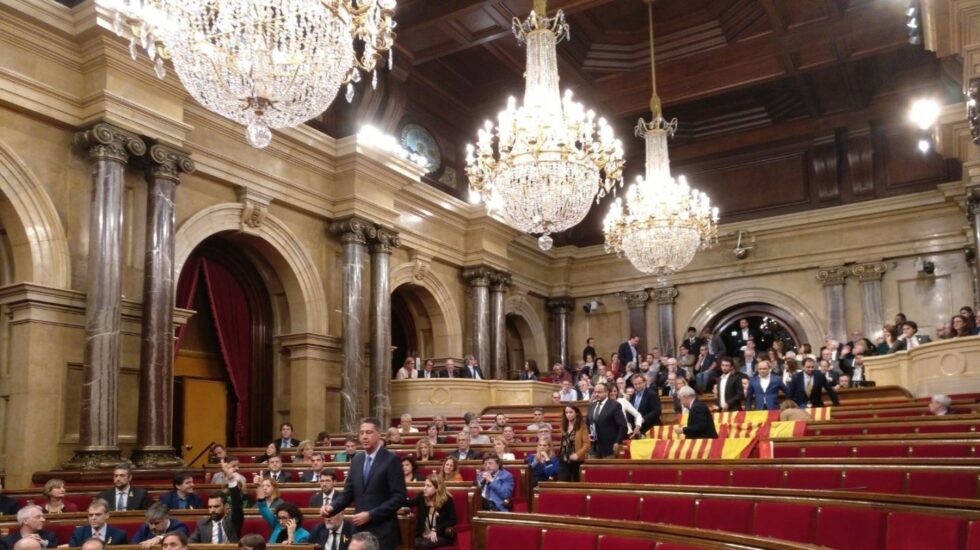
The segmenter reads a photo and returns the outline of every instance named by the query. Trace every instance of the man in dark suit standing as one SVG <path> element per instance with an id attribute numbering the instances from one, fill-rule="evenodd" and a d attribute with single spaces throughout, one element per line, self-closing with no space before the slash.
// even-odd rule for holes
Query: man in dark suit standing
<path id="1" fill-rule="evenodd" d="M 594 443 L 593 448 L 597 458 L 615 457 L 616 452 L 616 446 L 624 440 L 627 432 L 626 420 L 623 414 L 621 405 L 616 401 L 608 399 L 608 389 L 605 383 L 600 383 L 595 386 L 595 400 L 589 408 L 587 416 L 587 423 L 590 435 Z"/>
<path id="2" fill-rule="evenodd" d="M 745 349 L 749 340 L 754 341 L 758 346 L 759 340 L 759 335 L 757 331 L 750 328 L 748 318 L 739 319 L 739 327 L 735 339 L 737 351 L 744 352 Z"/>
<path id="3" fill-rule="evenodd" d="M 823 407 L 822 393 L 825 389 L 835 406 L 839 405 L 839 397 L 825 376 L 817 370 L 814 359 L 809 357 L 804 360 L 803 371 L 795 374 L 790 383 L 789 397 L 801 407 L 805 407 L 808 403 L 811 407 Z"/>
<path id="4" fill-rule="evenodd" d="M 750 379 L 747 406 L 755 410 L 778 410 L 779 406 L 778 397 L 778 392 L 782 391 L 788 398 L 789 390 L 779 376 L 772 376 L 769 361 L 761 360 L 757 362 L 758 374 Z"/>
<path id="5" fill-rule="evenodd" d="M 107 522 L 109 518 L 109 506 L 106 501 L 96 498 L 88 507 L 87 512 L 88 524 L 75 528 L 68 543 L 69 547 L 81 547 L 85 541 L 92 537 L 97 538 L 107 545 L 121 545 L 129 543 L 127 535 L 122 529 L 109 526 Z"/>
<path id="6" fill-rule="evenodd" d="M 629 362 L 633 362 L 634 366 L 639 368 L 640 360 L 640 348 L 639 350 L 640 339 L 640 335 L 632 335 L 629 340 L 623 343 L 619 346 L 617 354 L 622 366 L 621 370 L 625 372 L 625 368 Z"/>
<path id="7" fill-rule="evenodd" d="M 222 463 L 222 468 L 228 481 L 227 487 L 231 508 L 230 514 L 225 514 L 225 502 L 224 495 L 219 492 L 212 493 L 209 497 L 207 503 L 209 516 L 198 521 L 196 530 L 189 538 L 190 543 L 210 543 L 214 544 L 229 543 L 238 543 L 244 521 L 242 489 L 239 484 L 239 480 L 234 474 L 234 470 L 226 463 Z"/>
<path id="8" fill-rule="evenodd" d="M 688 439 L 714 439 L 718 437 L 710 410 L 706 404 L 696 398 L 696 391 L 688 385 L 679 389 L 677 394 L 682 406 L 688 409 L 688 418 L 686 427 L 675 426 L 674 431 L 678 434 L 682 434 Z"/>
<path id="9" fill-rule="evenodd" d="M 722 411 L 737 411 L 742 409 L 745 401 L 745 393 L 742 384 L 742 380 L 746 376 L 735 369 L 732 360 L 728 359 L 721 360 L 721 375 L 718 382 L 717 391 L 718 399 L 717 406 L 717 410 Z"/>
<path id="10" fill-rule="evenodd" d="M 353 502 L 356 513 L 349 518 L 358 531 L 369 531 L 378 538 L 381 550 L 393 550 L 398 546 L 400 538 L 396 511 L 403 506 L 407 495 L 400 459 L 393 453 L 384 448 L 381 438 L 382 425 L 379 419 L 369 417 L 362 420 L 359 430 L 359 438 L 363 451 L 355 455 L 345 481 L 344 491 L 330 503 L 321 508 L 321 515 L 328 517 L 341 512 Z"/>
<path id="11" fill-rule="evenodd" d="M 124 462 L 115 467 L 113 474 L 114 489 L 107 490 L 99 493 L 96 497 L 102 499 L 109 503 L 111 511 L 146 510 L 149 506 L 149 499 L 147 490 L 131 486 L 131 467 Z"/>
<path id="12" fill-rule="evenodd" d="M 486 378 L 477 362 L 476 358 L 472 355 L 467 355 L 465 359 L 466 365 L 460 374 L 461 378 L 468 378 L 476 380 L 485 380 Z"/>
<path id="13" fill-rule="evenodd" d="M 646 376 L 642 374 L 635 374 L 632 378 L 632 382 L 635 392 L 631 399 L 633 405 L 640 413 L 643 418 L 643 422 L 641 427 L 639 427 L 639 433 L 646 433 L 652 426 L 661 425 L 662 406 L 660 397 L 656 391 L 650 390 L 646 387 Z"/>

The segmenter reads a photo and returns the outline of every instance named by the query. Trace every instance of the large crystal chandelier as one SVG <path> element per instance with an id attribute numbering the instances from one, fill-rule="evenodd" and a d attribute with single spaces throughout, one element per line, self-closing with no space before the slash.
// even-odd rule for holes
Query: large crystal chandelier
<path id="1" fill-rule="evenodd" d="M 114 31 L 130 37 L 130 53 L 135 60 L 140 45 L 154 63 L 157 77 L 165 77 L 164 59 L 171 59 L 175 70 L 189 93 L 205 107 L 223 116 L 247 126 L 246 134 L 250 144 L 259 149 L 271 141 L 271 128 L 296 126 L 320 114 L 329 107 L 343 84 L 347 84 L 347 101 L 353 100 L 353 84 L 361 80 L 361 71 L 372 73 L 372 86 L 377 84 L 376 64 L 386 51 L 390 68 L 395 23 L 392 18 L 396 0 L 99 0 L 114 13 Z"/>
<path id="2" fill-rule="evenodd" d="M 606 121 L 573 100 L 569 91 L 563 97 L 559 94 L 556 44 L 568 36 L 568 26 L 561 10 L 552 18 L 546 18 L 546 1 L 535 0 L 534 9 L 526 21 L 513 20 L 513 29 L 518 40 L 527 44 L 526 85 L 523 105 L 519 106 L 512 96 L 505 110 L 499 114 L 497 128 L 489 120 L 479 132 L 476 146 L 467 145 L 467 174 L 473 191 L 485 201 L 490 212 L 501 215 L 509 224 L 525 232 L 542 234 L 538 243 L 543 251 L 552 247 L 551 233 L 571 228 L 584 218 L 597 194 L 600 198 L 622 181 L 623 150 Z"/>
<path id="3" fill-rule="evenodd" d="M 627 206 L 617 197 L 604 221 L 605 246 L 607 251 L 626 256 L 639 271 L 661 277 L 677 272 L 689 264 L 697 251 L 709 247 L 717 238 L 718 209 L 711 207 L 709 198 L 704 193 L 690 188 L 684 176 L 674 179 L 670 172 L 667 139 L 672 137 L 677 125 L 676 118 L 668 123 L 662 115 L 661 103 L 656 91 L 652 13 L 652 0 L 648 0 L 651 66 L 653 89 L 651 100 L 652 120 L 648 123 L 641 118 L 635 129 L 635 136 L 645 138 L 646 176 L 641 176 L 626 190 Z"/>

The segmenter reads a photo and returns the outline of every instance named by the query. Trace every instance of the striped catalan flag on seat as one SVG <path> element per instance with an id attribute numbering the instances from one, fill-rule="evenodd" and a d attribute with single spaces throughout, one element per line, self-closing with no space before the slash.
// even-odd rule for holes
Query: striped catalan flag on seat
<path id="1" fill-rule="evenodd" d="M 663 440 L 648 439 L 642 440 L 633 440 L 629 442 L 631 459 L 640 460 L 647 459 L 672 460 L 711 459 L 729 459 L 748 458 L 754 449 L 756 442 L 756 438 L 725 438 L 723 439 L 685 439 Z"/>

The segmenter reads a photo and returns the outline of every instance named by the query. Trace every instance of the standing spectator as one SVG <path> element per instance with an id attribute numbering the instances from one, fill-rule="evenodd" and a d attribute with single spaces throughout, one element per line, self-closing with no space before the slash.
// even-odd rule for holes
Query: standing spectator
<path id="1" fill-rule="evenodd" d="M 617 354 L 621 363 L 628 363 L 632 362 L 634 365 L 638 365 L 641 359 L 641 353 L 639 349 L 640 341 L 640 335 L 632 335 L 628 340 L 620 345 Z"/>
<path id="2" fill-rule="evenodd" d="M 717 409 L 721 411 L 735 411 L 742 410 L 746 398 L 741 381 L 746 376 L 735 370 L 734 366 L 731 360 L 726 358 L 721 361 L 721 375 L 717 387 L 717 394 L 718 398 Z"/>
<path id="3" fill-rule="evenodd" d="M 534 359 L 529 359 L 524 362 L 524 367 L 520 375 L 520 380 L 525 381 L 537 381 L 540 377 L 540 372 L 536 362 Z"/>
<path id="4" fill-rule="evenodd" d="M 825 390 L 835 406 L 839 406 L 839 399 L 832 386 L 821 372 L 817 371 L 814 360 L 808 358 L 804 360 L 803 371 L 795 375 L 789 387 L 788 397 L 802 407 L 823 407 L 823 401 L 821 395 Z"/>
<path id="5" fill-rule="evenodd" d="M 758 362 L 757 366 L 758 374 L 750 379 L 749 384 L 748 394 L 746 399 L 749 407 L 756 410 L 778 410 L 778 392 L 781 391 L 788 397 L 790 394 L 789 390 L 779 377 L 771 375 L 769 362 L 764 360 Z"/>
<path id="6" fill-rule="evenodd" d="M 632 378 L 634 393 L 631 399 L 633 407 L 640 413 L 643 419 L 642 425 L 638 427 L 641 434 L 646 433 L 652 426 L 661 425 L 662 406 L 660 397 L 655 390 L 647 388 L 647 380 L 645 376 L 641 374 L 635 374 Z M 638 428 L 634 425 L 634 429 Z"/>
<path id="7" fill-rule="evenodd" d="M 582 357 L 583 361 L 588 362 L 587 357 L 591 356 L 594 359 L 599 357 L 599 356 L 594 346 L 595 342 L 594 338 L 590 336 L 591 337 L 587 337 L 586 344 L 584 348 L 582 353 Z"/>
<path id="8" fill-rule="evenodd" d="M 588 431 L 580 411 L 577 407 L 566 405 L 563 410 L 562 421 L 562 436 L 559 457 L 559 465 L 558 480 L 563 481 L 580 481 L 580 466 L 587 458 L 591 445 Z"/>

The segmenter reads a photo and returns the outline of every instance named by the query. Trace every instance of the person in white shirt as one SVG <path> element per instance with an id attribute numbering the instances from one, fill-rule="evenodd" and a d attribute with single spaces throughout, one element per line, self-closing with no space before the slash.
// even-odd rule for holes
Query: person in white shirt
<path id="1" fill-rule="evenodd" d="M 412 425 L 412 418 L 411 414 L 407 413 L 403 413 L 400 417 L 400 422 L 399 431 L 402 433 L 417 433 L 420 431 Z"/>
<path id="2" fill-rule="evenodd" d="M 643 422 L 643 415 L 628 401 L 627 396 L 619 394 L 619 389 L 615 386 L 611 386 L 609 390 L 609 398 L 615 400 L 621 404 L 624 418 L 627 424 L 627 433 L 630 438 L 640 438 L 643 432 L 639 429 L 634 429 L 634 426 L 638 428 L 642 426 Z M 633 416 L 633 422 L 630 422 L 630 416 Z"/>
<path id="3" fill-rule="evenodd" d="M 942 394 L 936 394 L 931 399 L 928 407 L 930 414 L 937 416 L 942 416 L 951 414 L 950 408 L 952 404 L 952 400 L 949 396 Z"/>
<path id="4" fill-rule="evenodd" d="M 412 356 L 405 359 L 402 367 L 396 372 L 396 379 L 401 380 L 418 378 L 419 373 L 415 366 L 415 360 Z"/>
<path id="5" fill-rule="evenodd" d="M 578 390 L 580 395 L 580 399 L 587 400 L 591 400 L 592 396 L 592 392 L 590 390 L 589 380 L 585 378 L 579 380 L 578 385 Z"/>

